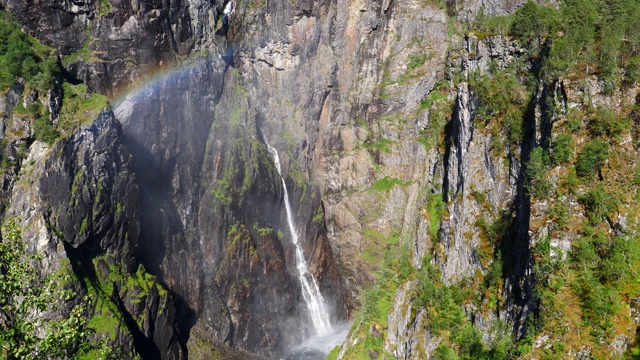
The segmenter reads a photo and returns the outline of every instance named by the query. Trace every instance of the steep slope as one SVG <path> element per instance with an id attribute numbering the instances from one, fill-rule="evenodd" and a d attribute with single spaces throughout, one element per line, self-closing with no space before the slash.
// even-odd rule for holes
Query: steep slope
<path id="1" fill-rule="evenodd" d="M 562 4 L 560 13 L 528 3 L 512 17 L 484 20 L 473 25 L 479 30 L 468 32 L 458 49 L 449 50 L 447 81 L 440 88 L 443 94 L 431 93 L 425 104 L 438 115 L 434 102 L 453 103 L 445 134 L 442 194 L 424 208 L 425 216 L 437 224 L 418 272 L 402 261 L 404 254 L 389 258 L 377 286 L 367 293 L 359 321 L 337 357 L 375 356 L 412 358 L 545 357 L 623 357 L 626 348 L 636 341 L 638 292 L 633 283 L 638 259 L 636 229 L 625 218 L 637 205 L 627 194 L 635 188 L 631 179 L 636 153 L 629 147 L 634 133 L 636 84 L 633 61 L 619 61 L 612 72 L 604 60 L 568 52 L 576 38 L 585 30 L 566 25 L 565 32 L 556 36 L 556 20 L 564 19 L 568 25 L 578 12 L 575 3 Z M 600 59 L 607 59 L 610 51 L 636 57 L 634 48 L 598 48 Z M 628 2 L 624 10 L 611 17 L 617 20 L 633 17 L 638 8 Z M 492 35 L 506 23 L 514 38 Z M 591 8 L 593 17 L 612 16 Z M 579 64 L 570 67 L 565 61 L 570 57 Z M 525 18 L 529 25 L 516 22 Z"/>
<path id="2" fill-rule="evenodd" d="M 2 342 L 4 355 L 10 357 L 27 357 L 52 351 L 48 356 L 66 356 L 76 352 L 97 351 L 106 347 L 126 357 L 137 353 L 165 358 L 180 358 L 183 349 L 178 340 L 172 296 L 146 272 L 133 253 L 138 237 L 139 193 L 131 167 L 129 153 L 122 143 L 122 129 L 110 110 L 105 108 L 106 98 L 86 93 L 86 88 L 63 82 L 50 51 L 24 35 L 4 14 L 1 21 L 3 54 L 3 72 L 2 121 L 3 189 L 2 193 L 3 247 L 16 240 L 18 244 L 13 251 L 20 253 L 25 247 L 25 258 L 2 264 Z M 93 333 L 103 341 L 96 343 Z M 2 259 L 12 259 L 7 252 Z"/>
<path id="3" fill-rule="evenodd" d="M 66 278 L 61 286 L 73 292 L 55 301 L 59 302 L 50 317 L 67 317 L 77 309 L 85 308 L 84 314 L 89 320 L 87 327 L 99 333 L 110 333 L 107 344 L 125 354 L 136 352 L 150 356 L 179 357 L 181 349 L 177 341 L 172 297 L 144 270 L 132 254 L 138 237 L 138 218 L 139 195 L 130 167 L 129 154 L 120 142 L 121 130 L 112 113 L 104 112 L 93 124 L 84 127 L 68 140 L 61 140 L 50 146 L 38 141 L 27 147 L 29 154 L 18 162 L 10 204 L 3 215 L 6 220 L 16 223 L 29 253 L 39 254 L 38 275 L 43 278 L 50 276 Z M 36 307 L 27 316 L 41 316 Z M 5 173 L 5 179 L 12 178 L 10 173 Z"/>
<path id="4" fill-rule="evenodd" d="M 3 128 L 9 139 L 5 154 L 11 160 L 1 197 L 13 200 L 5 213 L 22 218 L 23 238 L 37 245 L 33 230 L 49 239 L 63 239 L 65 254 L 83 292 L 96 292 L 120 323 L 112 344 L 150 358 L 200 356 L 211 346 L 241 349 L 267 357 L 281 357 L 313 333 L 298 279 L 295 251 L 284 206 L 284 189 L 267 143 L 278 151 L 301 245 L 310 270 L 331 307 L 331 322 L 355 321 L 345 344 L 330 355 L 337 358 L 620 357 L 634 344 L 638 321 L 636 191 L 638 60 L 637 6 L 631 0 L 600 7 L 581 0 L 546 2 L 544 7 L 525 1 L 200 1 L 51 3 L 51 12 L 42 12 L 35 3 L 5 0 L 2 5 L 22 22 L 26 30 L 60 52 L 64 69 L 45 97 L 21 80 L 5 92 Z M 113 114 L 104 111 L 92 127 L 66 126 L 58 108 L 95 92 L 109 95 L 116 104 Z M 48 149 L 29 128 L 44 116 L 64 138 Z M 31 227 L 29 202 L 40 203 L 47 226 Z M 28 171 L 19 150 L 29 152 L 35 169 Z M 53 262 L 41 268 L 57 271 Z"/>

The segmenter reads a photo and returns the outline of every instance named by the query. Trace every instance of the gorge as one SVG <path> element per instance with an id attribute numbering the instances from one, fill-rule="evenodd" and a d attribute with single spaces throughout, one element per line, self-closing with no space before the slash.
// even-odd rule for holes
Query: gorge
<path id="1" fill-rule="evenodd" d="M 640 317 L 640 165 L 640 5 L 634 0 L 288 0 L 147 0 L 2 0 L 0 14 L 0 215 L 3 225 L 0 246 L 0 352 L 5 358 L 202 359 L 374 359 L 637 358 Z"/>

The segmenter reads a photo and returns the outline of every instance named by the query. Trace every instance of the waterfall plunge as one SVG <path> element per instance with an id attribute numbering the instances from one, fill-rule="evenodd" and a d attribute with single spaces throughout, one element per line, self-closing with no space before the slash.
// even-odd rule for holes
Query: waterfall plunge
<path id="1" fill-rule="evenodd" d="M 277 170 L 282 180 L 287 221 L 289 229 L 295 249 L 296 266 L 299 274 L 299 280 L 301 284 L 303 297 L 317 335 L 323 335 L 328 334 L 333 331 L 330 321 L 330 317 L 325 305 L 324 299 L 321 293 L 314 277 L 308 270 L 308 266 L 301 248 L 295 226 L 293 214 L 291 209 L 287 187 L 282 175 L 280 159 L 277 150 L 265 143 L 272 154 L 273 155 Z"/>

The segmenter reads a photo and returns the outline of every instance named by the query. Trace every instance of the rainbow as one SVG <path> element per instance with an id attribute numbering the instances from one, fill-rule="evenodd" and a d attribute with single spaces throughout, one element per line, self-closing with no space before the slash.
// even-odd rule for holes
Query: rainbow
<path id="1" fill-rule="evenodd" d="M 200 71 L 210 65 L 210 55 L 176 63 L 167 66 L 161 66 L 146 73 L 141 80 L 135 82 L 134 85 L 127 86 L 122 89 L 116 91 L 111 100 L 114 108 L 117 108 L 126 102 L 138 102 L 153 92 L 157 91 L 168 84 L 174 83 L 185 78 L 195 71 Z"/>

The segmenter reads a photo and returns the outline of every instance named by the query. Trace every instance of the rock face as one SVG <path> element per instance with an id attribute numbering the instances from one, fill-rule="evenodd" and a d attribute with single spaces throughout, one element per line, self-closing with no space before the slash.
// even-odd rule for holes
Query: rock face
<path id="1" fill-rule="evenodd" d="M 53 1 L 29 2 L 9 0 L 3 0 L 2 5 L 24 25 L 26 31 L 46 44 L 60 51 L 67 71 L 77 80 L 86 83 L 91 90 L 115 96 L 116 90 L 122 91 L 144 79 L 178 54 L 186 55 L 193 49 L 212 42 L 217 19 L 222 10 L 222 4 L 208 1 L 160 1 L 142 2 L 92 0 L 88 1 Z"/>
<path id="2" fill-rule="evenodd" d="M 333 2 L 235 3 L 226 37 L 212 35 L 224 3 L 175 2 L 165 3 L 64 3 L 47 15 L 22 2 L 5 1 L 4 7 L 15 14 L 36 37 L 40 30 L 63 28 L 75 36 L 44 30 L 42 40 L 61 51 L 67 71 L 93 89 L 110 95 L 145 77 L 151 70 L 181 54 L 209 47 L 214 51 L 200 59 L 189 62 L 168 76 L 126 96 L 116 107 L 116 115 L 123 124 L 126 145 L 133 155 L 131 163 L 140 191 L 140 235 L 131 251 L 178 296 L 180 329 L 196 328 L 193 334 L 266 355 L 280 355 L 295 338 L 288 339 L 286 330 L 298 321 L 303 310 L 282 203 L 282 189 L 264 141 L 281 151 L 285 175 L 308 260 L 324 294 L 334 306 L 335 319 L 348 317 L 360 288 L 371 283 L 386 248 L 400 241 L 413 245 L 415 265 L 431 248 L 430 221 L 423 216 L 428 194 L 466 190 L 463 172 L 486 153 L 470 147 L 472 102 L 461 92 L 458 139 L 445 166 L 443 149 L 435 143 L 423 144 L 424 131 L 436 120 L 421 103 L 443 77 L 448 43 L 446 11 L 422 2 Z M 456 225 L 469 216 L 452 208 L 454 239 L 446 264 L 445 276 L 452 277 L 473 270 L 473 243 L 460 247 L 464 233 Z M 60 229 L 79 246 L 85 239 L 71 219 Z M 504 178 L 504 168 L 496 175 L 492 164 L 485 164 L 484 173 Z M 391 188 L 371 186 L 385 180 L 391 181 Z M 503 188 L 497 188 L 495 198 L 504 199 Z M 96 223 L 101 232 L 112 225 Z M 495 14 L 506 11 L 495 3 Z M 231 47 L 233 67 L 227 66 Z M 455 204 L 473 213 L 476 208 Z M 480 150 L 487 142 L 478 140 Z"/>
<path id="3" fill-rule="evenodd" d="M 121 348 L 124 354 L 131 354 L 134 350 L 146 356 L 157 356 L 164 359 L 180 358 L 183 350 L 178 341 L 173 300 L 167 291 L 146 274 L 134 255 L 134 249 L 138 242 L 139 224 L 138 216 L 140 196 L 131 167 L 130 155 L 122 143 L 122 129 L 111 111 L 105 111 L 93 123 L 82 128 L 68 140 L 56 142 L 52 147 L 37 141 L 30 146 L 30 151 L 20 168 L 5 218 L 15 220 L 22 229 L 22 237 L 29 251 L 43 255 L 40 265 L 42 276 L 71 270 L 75 277 L 76 299 L 62 301 L 66 304 L 79 304 L 87 293 L 94 297 L 109 288 L 113 292 L 98 298 L 99 303 L 109 302 L 118 309 L 120 315 L 111 313 L 103 308 L 90 308 L 88 316 L 92 318 L 110 318 L 118 315 L 123 321 L 115 321 L 110 345 Z M 58 316 L 67 316 L 74 306 L 62 306 Z"/>
<path id="4" fill-rule="evenodd" d="M 0 100 L 0 124 L 5 142 L 1 154 L 9 160 L 0 194 L 2 216 L 18 218 L 30 250 L 44 254 L 42 269 L 54 273 L 68 264 L 77 276 L 77 287 L 88 294 L 93 286 L 110 292 L 105 299 L 123 314 L 110 344 L 147 358 L 202 357 L 210 348 L 229 347 L 271 358 L 281 357 L 312 333 L 301 291 L 284 204 L 282 183 L 266 143 L 278 150 L 304 254 L 337 323 L 350 319 L 361 304 L 361 291 L 375 283 L 387 253 L 401 247 L 410 249 L 410 265 L 417 272 L 428 263 L 438 270 L 438 285 L 447 286 L 471 279 L 486 279 L 499 263 L 498 305 L 482 293 L 480 304 L 465 303 L 462 310 L 487 345 L 497 336 L 493 325 L 501 320 L 518 339 L 525 335 L 527 317 L 536 313 L 532 248 L 546 236 L 566 251 L 571 249 L 570 234 L 558 235 L 547 221 L 550 210 L 544 201 L 532 200 L 526 188 L 527 165 L 535 148 L 551 148 L 553 125 L 573 108 L 589 104 L 633 106 L 637 88 L 606 95 L 596 76 L 577 82 L 567 78 L 537 89 L 533 97 L 518 100 L 526 110 L 517 142 L 485 118 L 476 79 L 525 61 L 529 67 L 537 66 L 529 54 L 546 50 L 535 39 L 525 44 L 501 35 L 463 33 L 451 23 L 472 24 L 480 16 L 508 15 L 525 1 L 421 1 L 199 1 L 46 1 L 39 3 L 3 0 L 3 7 L 18 18 L 25 30 L 59 51 L 67 80 L 86 83 L 90 90 L 110 95 L 115 107 L 67 139 L 50 146 L 33 141 L 30 119 L 13 108 L 39 100 L 19 81 Z M 429 330 L 429 309 L 419 306 L 416 299 L 422 280 L 411 277 L 394 291 L 385 325 L 366 328 L 384 353 L 367 353 L 369 357 L 428 358 L 448 340 Z M 357 324 L 337 357 L 348 358 L 350 350 L 363 342 Z M 62 95 L 59 89 L 46 96 L 55 123 Z M 622 334 L 611 347 L 619 354 L 632 341 Z M 614 229 L 623 229 L 627 214 L 608 219 Z M 581 209 L 577 196 L 573 196 L 572 208 Z M 554 187 L 562 169 L 555 169 Z M 114 316 L 96 310 L 94 316 Z"/>

